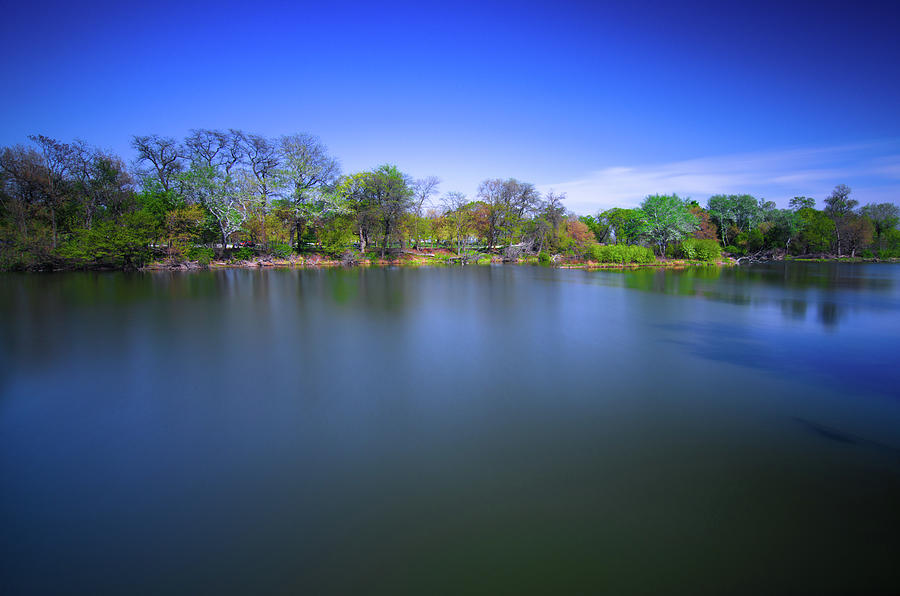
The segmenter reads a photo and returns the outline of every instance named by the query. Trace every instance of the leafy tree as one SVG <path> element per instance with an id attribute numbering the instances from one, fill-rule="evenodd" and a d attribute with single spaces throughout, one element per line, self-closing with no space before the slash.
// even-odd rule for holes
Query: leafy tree
<path id="1" fill-rule="evenodd" d="M 598 219 L 601 231 L 605 232 L 598 238 L 598 242 L 607 242 L 611 235 L 616 244 L 629 244 L 635 242 L 641 237 L 644 215 L 639 209 L 612 208 L 599 214 Z"/>
<path id="2" fill-rule="evenodd" d="M 824 212 L 809 208 L 802 208 L 796 212 L 800 220 L 800 231 L 797 244 L 802 253 L 826 252 L 832 244 L 835 230 L 835 224 Z"/>
<path id="3" fill-rule="evenodd" d="M 896 229 L 900 220 L 900 208 L 896 205 L 892 203 L 880 203 L 878 204 L 868 204 L 860 209 L 861 214 L 871 220 L 874 228 L 874 237 L 880 250 L 886 248 L 886 237 L 889 230 Z"/>
<path id="4" fill-rule="evenodd" d="M 688 207 L 692 214 L 697 218 L 698 226 L 697 230 L 693 233 L 693 237 L 699 239 L 709 239 L 716 240 L 718 237 L 718 227 L 712 222 L 708 211 L 695 203 Z"/>
<path id="5" fill-rule="evenodd" d="M 849 217 L 858 204 L 857 200 L 849 198 L 851 190 L 847 185 L 841 184 L 836 186 L 832 192 L 825 200 L 825 207 L 824 212 L 831 218 L 835 225 L 836 248 L 839 258 L 842 253 L 842 235 L 844 235 L 846 240 L 846 228 L 849 222 Z"/>
<path id="6" fill-rule="evenodd" d="M 303 226 L 320 213 L 332 197 L 326 195 L 340 174 L 340 167 L 336 159 L 330 156 L 324 144 L 316 137 L 304 133 L 282 137 L 279 142 L 280 168 L 277 172 L 280 187 L 292 203 L 295 211 L 295 227 L 297 236 L 297 250 L 300 251 L 300 238 Z"/>
<path id="7" fill-rule="evenodd" d="M 727 245 L 729 230 L 734 229 L 735 233 L 748 232 L 759 223 L 762 217 L 762 212 L 758 201 L 752 195 L 744 194 L 742 195 L 715 195 L 709 198 L 707 206 L 710 218 L 717 226 L 723 245 Z"/>
<path id="8" fill-rule="evenodd" d="M 445 194 L 442 201 L 444 208 L 444 212 L 443 216 L 450 224 L 452 231 L 452 235 L 456 243 L 456 251 L 457 255 L 461 255 L 463 242 L 469 236 L 472 219 L 471 205 L 466 199 L 466 195 L 462 193 L 453 191 Z"/>
<path id="9" fill-rule="evenodd" d="M 809 197 L 801 196 L 796 196 L 789 200 L 790 209 L 796 212 L 802 209 L 807 208 L 811 209 L 815 208 L 815 199 Z"/>
<path id="10" fill-rule="evenodd" d="M 683 200 L 676 194 L 670 195 L 650 195 L 645 198 L 640 208 L 644 215 L 644 237 L 658 248 L 660 255 L 664 255 L 668 244 L 679 241 L 697 229 L 697 219 L 690 211 Z"/>
<path id="11" fill-rule="evenodd" d="M 61 248 L 60 255 L 83 265 L 109 265 L 124 269 L 134 269 L 146 263 L 150 255 L 149 244 L 158 232 L 151 217 L 142 211 L 125 215 L 120 223 L 110 220 L 100 222 L 90 229 L 79 230 L 70 241 Z"/>

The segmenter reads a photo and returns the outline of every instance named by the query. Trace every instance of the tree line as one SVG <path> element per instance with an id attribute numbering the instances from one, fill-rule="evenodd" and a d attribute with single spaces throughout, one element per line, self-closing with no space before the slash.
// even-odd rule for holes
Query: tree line
<path id="1" fill-rule="evenodd" d="M 736 255 L 777 249 L 794 254 L 833 253 L 837 255 L 900 256 L 899 211 L 891 202 L 860 207 L 847 186 L 837 186 L 818 211 L 812 198 L 795 196 L 786 210 L 750 195 L 714 195 L 705 205 L 673 195 L 648 195 L 637 209 L 615 208 L 579 217 L 565 208 L 563 194 L 538 192 L 533 184 L 510 178 L 484 180 L 473 197 L 454 191 L 439 194 L 440 180 L 434 176 L 415 179 L 389 163 L 364 172 L 342 173 L 340 163 L 317 137 L 305 134 L 270 137 L 233 130 L 195 129 L 181 141 L 156 135 L 134 136 L 131 143 L 138 157 L 129 165 L 118 156 L 78 140 L 68 143 L 40 135 L 29 136 L 30 144 L 0 148 L 0 269 L 27 269 L 106 266 L 132 268 L 160 258 L 174 262 L 224 257 L 235 243 L 249 245 L 243 255 L 268 254 L 284 257 L 309 251 L 333 256 L 374 254 L 384 258 L 403 250 L 442 247 L 464 256 L 475 249 L 514 258 L 526 255 L 563 255 L 578 259 L 643 261 L 658 256 L 717 259 L 722 249 Z"/>

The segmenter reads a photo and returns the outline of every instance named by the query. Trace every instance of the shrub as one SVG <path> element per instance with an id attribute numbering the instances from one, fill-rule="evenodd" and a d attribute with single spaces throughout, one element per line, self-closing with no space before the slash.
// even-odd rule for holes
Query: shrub
<path id="1" fill-rule="evenodd" d="M 722 250 L 726 253 L 738 255 L 740 255 L 744 254 L 743 250 L 733 245 L 728 245 Z"/>
<path id="2" fill-rule="evenodd" d="M 293 251 L 291 245 L 283 243 L 276 243 L 271 246 L 271 254 L 276 257 L 280 258 L 285 259 L 290 257 Z"/>
<path id="3" fill-rule="evenodd" d="M 716 261 L 721 257 L 722 250 L 719 244 L 716 240 L 708 239 L 687 238 L 681 243 L 680 252 L 686 258 L 691 260 Z"/>
<path id="4" fill-rule="evenodd" d="M 206 266 L 211 262 L 215 255 L 214 251 L 212 248 L 201 246 L 193 246 L 187 250 L 187 259 L 194 261 L 198 261 L 202 266 L 205 262 Z"/>
<path id="5" fill-rule="evenodd" d="M 656 259 L 651 249 L 643 246 L 631 245 L 623 245 L 595 245 L 590 248 L 590 257 L 597 262 L 606 263 L 653 263 Z"/>
<path id="6" fill-rule="evenodd" d="M 239 261 L 246 261 L 252 259 L 254 256 L 254 252 L 251 248 L 247 247 L 242 247 L 232 252 L 232 260 Z"/>
<path id="7" fill-rule="evenodd" d="M 546 251 L 541 251 L 538 256 L 538 261 L 545 264 L 550 262 L 551 258 L 550 254 Z"/>

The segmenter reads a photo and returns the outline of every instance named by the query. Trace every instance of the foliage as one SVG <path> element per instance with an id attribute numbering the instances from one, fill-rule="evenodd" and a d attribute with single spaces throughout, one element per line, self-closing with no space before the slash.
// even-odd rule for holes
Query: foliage
<path id="1" fill-rule="evenodd" d="M 723 245 L 728 243 L 734 236 L 743 232 L 748 232 L 761 221 L 762 213 L 760 202 L 750 194 L 734 195 L 724 195 L 720 194 L 712 196 L 708 201 L 707 208 L 710 219 L 717 226 Z"/>
<path id="2" fill-rule="evenodd" d="M 658 248 L 660 255 L 665 254 L 666 246 L 673 242 L 677 242 L 698 228 L 696 215 L 692 214 L 685 202 L 676 194 L 671 195 L 648 195 L 641 205 L 641 211 L 644 215 L 643 222 L 643 236 Z"/>
<path id="3" fill-rule="evenodd" d="M 590 255 L 593 260 L 602 263 L 638 263 L 643 264 L 655 262 L 656 258 L 652 250 L 644 246 L 634 245 L 615 244 L 613 245 L 593 245 L 590 250 Z"/>
<path id="4" fill-rule="evenodd" d="M 70 240 L 59 249 L 59 255 L 80 265 L 106 265 L 126 269 L 130 269 L 142 266 L 149 260 L 150 254 L 149 245 L 154 234 L 154 223 L 146 213 L 138 212 L 124 216 L 121 223 L 110 221 L 97 222 L 91 229 L 81 229 L 76 231 Z"/>
<path id="5" fill-rule="evenodd" d="M 291 245 L 284 243 L 276 243 L 270 246 L 270 250 L 271 254 L 279 258 L 285 259 L 290 257 L 293 251 Z"/>
<path id="6" fill-rule="evenodd" d="M 721 257 L 722 250 L 717 240 L 711 239 L 686 238 L 681 244 L 680 251 L 685 258 L 692 260 L 699 260 L 711 262 L 718 261 Z"/>
<path id="7" fill-rule="evenodd" d="M 800 219 L 800 231 L 795 250 L 798 254 L 803 254 L 825 252 L 829 250 L 835 237 L 835 224 L 824 212 L 810 208 L 802 208 L 796 213 Z"/>
<path id="8" fill-rule="evenodd" d="M 208 247 L 202 246 L 192 246 L 187 251 L 186 255 L 189 260 L 202 262 L 204 261 L 208 264 L 215 256 L 214 250 Z"/>
<path id="9" fill-rule="evenodd" d="M 233 251 L 230 258 L 234 261 L 248 261 L 254 258 L 255 254 L 251 248 L 247 247 L 242 247 Z"/>
<path id="10" fill-rule="evenodd" d="M 440 206 L 430 202 L 439 184 L 434 176 L 414 180 L 392 164 L 339 177 L 339 164 L 316 137 L 302 134 L 271 138 L 235 130 L 223 131 L 196 129 L 181 141 L 153 135 L 132 137 L 138 160 L 130 170 L 120 158 L 79 141 L 67 143 L 39 135 L 29 137 L 31 145 L 0 148 L 0 269 L 33 269 L 69 266 L 134 267 L 164 249 L 170 261 L 204 260 L 235 238 L 245 239 L 280 257 L 290 256 L 292 247 L 336 256 L 357 250 L 362 254 L 415 247 L 449 248 L 460 255 L 484 251 L 540 261 L 541 253 L 588 256 L 618 263 L 644 259 L 647 247 L 619 254 L 593 244 L 598 242 L 616 246 L 649 245 L 659 254 L 716 259 L 715 237 L 732 254 L 778 249 L 798 254 L 822 253 L 894 255 L 900 251 L 900 208 L 888 202 L 859 207 L 849 188 L 840 184 L 824 201 L 824 210 L 817 210 L 815 199 L 803 196 L 792 197 L 786 210 L 748 194 L 717 194 L 709 198 L 706 208 L 673 195 L 648 195 L 639 209 L 614 208 L 580 217 L 566 210 L 564 194 L 538 192 L 534 185 L 511 178 L 484 180 L 474 202 L 457 192 L 446 192 Z"/>

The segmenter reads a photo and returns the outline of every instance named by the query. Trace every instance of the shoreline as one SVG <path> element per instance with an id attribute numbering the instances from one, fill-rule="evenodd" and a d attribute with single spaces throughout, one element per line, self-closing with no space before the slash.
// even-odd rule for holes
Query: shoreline
<path id="1" fill-rule="evenodd" d="M 813 255 L 786 256 L 782 258 L 751 261 L 743 263 L 739 262 L 741 258 L 728 256 L 715 261 L 705 261 L 682 259 L 662 259 L 649 263 L 604 263 L 571 259 L 541 263 L 536 256 L 510 260 L 497 255 L 476 260 L 462 266 L 455 255 L 413 254 L 406 253 L 396 258 L 365 258 L 350 262 L 315 254 L 305 256 L 293 255 L 288 258 L 259 257 L 248 260 L 214 260 L 205 265 L 197 261 L 181 261 L 177 262 L 155 261 L 143 266 L 124 270 L 148 272 L 175 271 L 205 271 L 219 269 L 317 269 L 343 267 L 403 267 L 407 268 L 506 265 L 537 265 L 562 269 L 578 269 L 591 271 L 604 270 L 660 269 L 682 269 L 700 267 L 729 267 L 753 264 L 785 262 L 808 263 L 899 264 L 900 258 L 872 258 Z M 26 273 L 42 272 L 47 273 L 79 271 L 123 271 L 121 267 L 105 265 L 45 268 L 2 271 L 9 273 L 15 272 Z"/>

